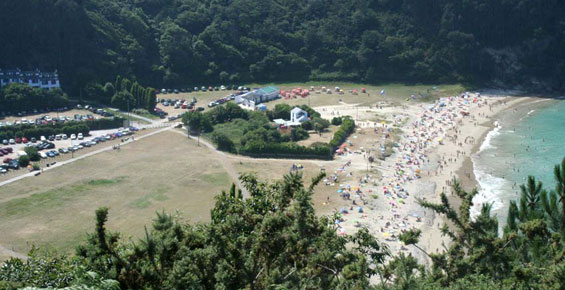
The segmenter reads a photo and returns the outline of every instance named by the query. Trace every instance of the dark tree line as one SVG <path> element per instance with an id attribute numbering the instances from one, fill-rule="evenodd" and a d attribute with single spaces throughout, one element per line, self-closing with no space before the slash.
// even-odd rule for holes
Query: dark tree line
<path id="1" fill-rule="evenodd" d="M 29 112 L 35 109 L 38 110 L 48 108 L 55 110 L 56 109 L 61 109 L 69 105 L 68 96 L 60 89 L 56 89 L 46 90 L 38 88 L 33 88 L 26 84 L 12 83 L 0 89 L 0 112 L 11 113 L 16 113 L 24 111 Z"/>
<path id="2" fill-rule="evenodd" d="M 90 82 L 106 83 L 119 73 L 134 81 L 155 86 L 183 86 L 221 83 L 321 80 L 347 80 L 372 83 L 393 81 L 414 82 L 469 82 L 478 84 L 535 85 L 548 89 L 563 89 L 565 70 L 565 2 L 558 0 L 475 0 L 465 1 L 443 0 L 358 0 L 354 1 L 248 0 L 56 0 L 22 0 L 0 2 L 0 39 L 4 40 L 0 50 L 0 67 L 59 69 L 64 90 L 76 95 Z"/>

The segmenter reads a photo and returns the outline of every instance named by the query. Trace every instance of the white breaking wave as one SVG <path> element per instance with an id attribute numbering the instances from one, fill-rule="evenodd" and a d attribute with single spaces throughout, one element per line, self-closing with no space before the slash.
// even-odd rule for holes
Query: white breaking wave
<path id="1" fill-rule="evenodd" d="M 492 207 L 491 214 L 504 206 L 504 202 L 501 198 L 505 191 L 505 187 L 507 187 L 508 183 L 505 179 L 497 177 L 486 172 L 476 166 L 475 167 L 474 172 L 475 176 L 480 188 L 478 193 L 473 199 L 473 205 L 470 210 L 471 218 L 474 220 L 480 213 L 483 204 L 491 203 Z"/>
<path id="2" fill-rule="evenodd" d="M 491 140 L 497 136 L 501 134 L 500 133 L 501 126 L 497 126 L 487 134 L 483 142 L 480 147 L 479 152 L 481 152 L 487 149 L 496 149 L 496 147 L 491 144 Z"/>

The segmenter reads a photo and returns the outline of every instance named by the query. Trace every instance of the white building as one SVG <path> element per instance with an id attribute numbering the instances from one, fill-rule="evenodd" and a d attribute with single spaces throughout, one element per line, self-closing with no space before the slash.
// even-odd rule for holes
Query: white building
<path id="1" fill-rule="evenodd" d="M 51 72 L 42 72 L 37 69 L 34 71 L 21 71 L 20 69 L 10 70 L 4 70 L 0 69 L 0 88 L 6 86 L 11 83 L 16 83 L 27 84 L 32 87 L 36 88 L 49 89 L 60 88 L 59 77 L 57 71 Z"/>
<path id="2" fill-rule="evenodd" d="M 309 120 L 307 112 L 303 110 L 298 107 L 296 107 L 291 110 L 290 115 L 290 121 L 286 121 L 282 119 L 278 119 L 272 120 L 277 124 L 287 126 L 285 127 L 299 126 L 304 122 L 308 121 Z"/>
<path id="3" fill-rule="evenodd" d="M 250 109 L 255 109 L 256 105 L 266 102 L 279 98 L 280 91 L 275 87 L 267 87 L 258 89 L 235 97 L 235 103 L 241 105 Z"/>

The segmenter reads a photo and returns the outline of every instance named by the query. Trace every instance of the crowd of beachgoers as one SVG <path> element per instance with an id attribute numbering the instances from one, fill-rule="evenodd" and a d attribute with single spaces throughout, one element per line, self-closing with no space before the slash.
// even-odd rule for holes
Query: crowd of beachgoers
<path id="1" fill-rule="evenodd" d="M 460 95 L 440 99 L 431 104 L 412 104 L 391 114 L 387 122 L 372 122 L 373 126 L 362 126 L 375 135 L 371 137 L 381 144 L 372 149 L 360 147 L 364 144 L 356 144 L 357 133 L 353 134 L 341 149 L 343 155 L 337 160 L 343 160 L 337 168 L 327 168 L 328 176 L 324 181 L 325 185 L 336 188 L 335 193 L 339 195 L 342 201 L 338 204 L 333 204 L 339 213 L 336 223 L 339 235 L 351 235 L 359 228 L 366 227 L 375 235 L 385 241 L 392 250 L 407 250 L 398 240 L 398 236 L 402 231 L 415 227 L 420 228 L 425 227 L 437 236 L 441 225 L 430 212 L 423 210 L 414 197 L 437 202 L 440 192 L 446 192 L 463 160 L 472 154 L 473 147 L 485 128 L 480 122 L 489 121 L 494 106 L 506 104 L 501 97 L 486 97 L 479 94 L 464 93 Z M 362 170 L 373 152 L 377 150 L 384 151 L 383 144 L 389 140 L 392 128 L 400 128 L 403 132 L 399 141 L 395 142 L 395 153 L 380 164 L 373 166 L 381 172 L 380 176 L 371 171 Z M 443 239 L 434 237 L 427 242 L 433 244 L 430 240 L 434 240 L 437 248 Z M 330 203 L 329 196 L 326 203 Z"/>

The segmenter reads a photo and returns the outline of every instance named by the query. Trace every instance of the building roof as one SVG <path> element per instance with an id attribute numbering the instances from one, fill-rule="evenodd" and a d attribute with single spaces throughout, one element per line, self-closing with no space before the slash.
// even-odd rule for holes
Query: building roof
<path id="1" fill-rule="evenodd" d="M 265 87 L 258 90 L 264 93 L 268 94 L 276 92 L 280 91 L 279 90 L 279 89 L 273 86 L 268 86 L 270 87 Z"/>
<path id="2" fill-rule="evenodd" d="M 292 109 L 291 112 L 292 113 L 298 113 L 303 112 L 307 113 L 307 112 L 298 107 L 296 107 Z"/>

